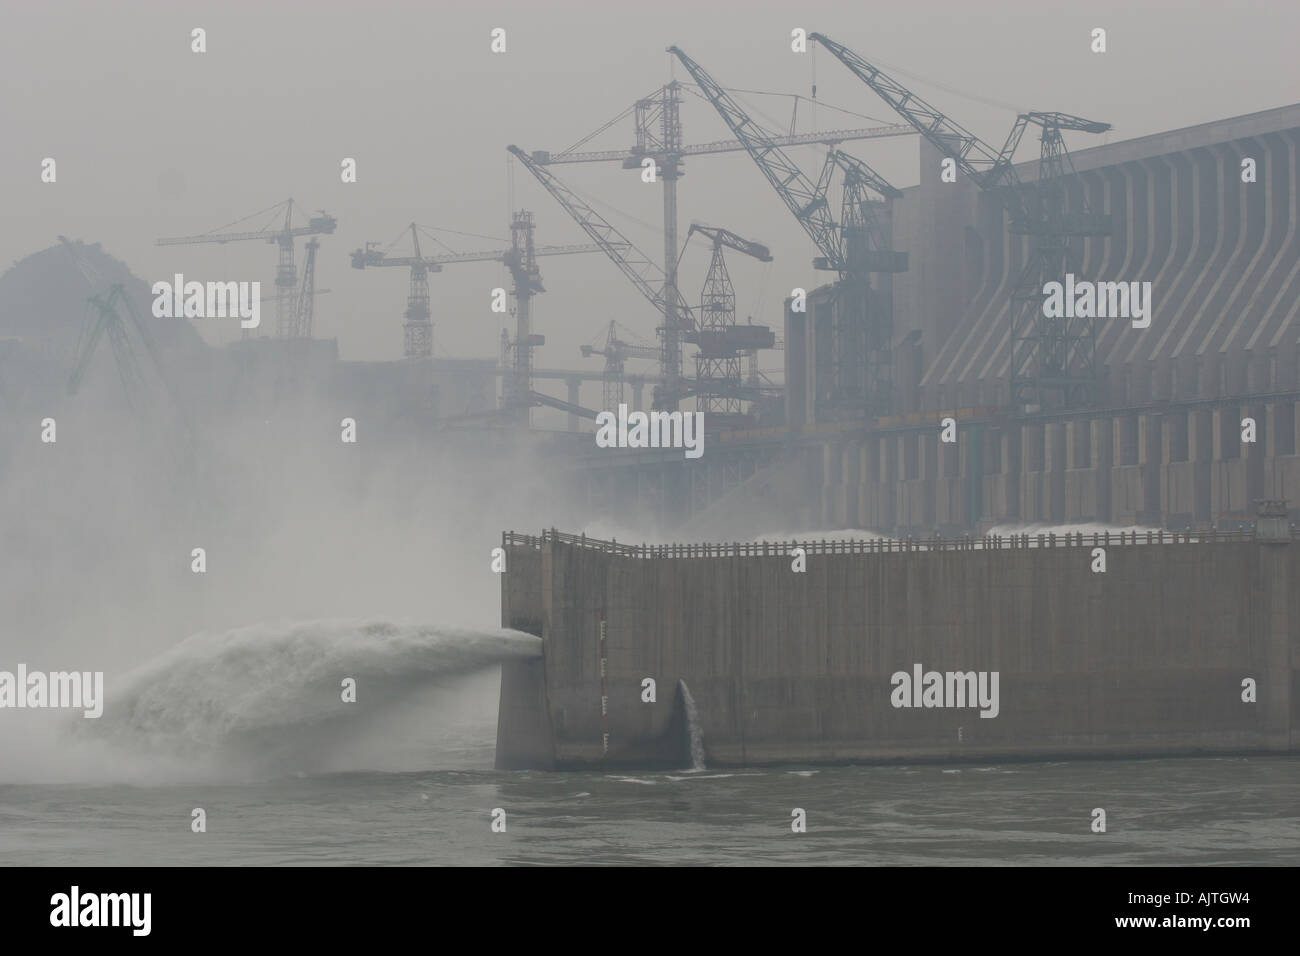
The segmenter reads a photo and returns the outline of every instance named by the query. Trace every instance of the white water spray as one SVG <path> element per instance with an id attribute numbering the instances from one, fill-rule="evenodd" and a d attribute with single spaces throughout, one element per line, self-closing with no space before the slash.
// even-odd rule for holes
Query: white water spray
<path id="1" fill-rule="evenodd" d="M 257 773 L 329 770 L 339 749 L 364 733 L 382 740 L 439 732 L 436 718 L 403 709 L 411 701 L 443 687 L 451 695 L 450 680 L 488 669 L 502 661 L 539 655 L 542 642 L 532 635 L 504 629 L 480 631 L 374 621 L 311 621 L 243 627 L 223 634 L 199 633 L 126 675 L 107 681 L 105 713 L 100 720 L 71 722 L 65 727 L 81 747 L 191 763 L 209 772 Z M 344 700 L 344 679 L 355 681 L 355 702 Z"/>
<path id="2" fill-rule="evenodd" d="M 685 716 L 688 728 L 692 770 L 706 770 L 703 732 L 699 720 L 696 704 L 684 680 L 679 680 L 679 685 L 682 693 Z"/>

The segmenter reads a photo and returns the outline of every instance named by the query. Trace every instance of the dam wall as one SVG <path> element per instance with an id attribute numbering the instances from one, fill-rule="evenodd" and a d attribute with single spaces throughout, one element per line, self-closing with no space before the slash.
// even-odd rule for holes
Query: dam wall
<path id="1" fill-rule="evenodd" d="M 687 765 L 681 681 L 693 696 L 709 765 L 1161 754 L 1287 752 L 1295 750 L 1300 636 L 1300 553 L 1283 518 L 1272 524 L 1277 541 L 1262 540 L 1253 533 L 1022 536 L 923 542 L 894 540 L 663 546 L 631 546 L 550 532 L 538 536 L 504 535 L 508 566 L 502 577 L 502 624 L 542 636 L 542 659 L 503 664 L 497 757 L 501 769 Z M 979 706 L 977 688 L 996 692 L 994 706 Z M 794 548 L 803 548 L 805 571 L 795 571 Z"/>
<path id="2" fill-rule="evenodd" d="M 993 408 L 955 409 L 933 415 L 915 414 L 859 432 L 829 437 L 812 465 L 819 474 L 821 512 L 813 520 L 821 526 L 867 528 L 905 536 L 957 529 L 979 531 L 1007 523 L 1091 523 L 1162 526 L 1168 530 L 1210 529 L 1253 511 L 1253 502 L 1264 499 L 1300 500 L 1300 455 L 1296 455 L 1299 393 L 1126 408 L 1012 417 Z M 941 441 L 941 421 L 953 418 L 956 441 Z M 1241 440 L 1248 419 L 1255 440 Z"/>

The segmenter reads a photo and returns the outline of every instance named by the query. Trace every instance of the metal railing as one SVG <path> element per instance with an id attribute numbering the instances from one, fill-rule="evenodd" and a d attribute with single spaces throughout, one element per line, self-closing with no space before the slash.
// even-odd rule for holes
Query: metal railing
<path id="1" fill-rule="evenodd" d="M 539 535 L 526 535 L 510 531 L 503 533 L 503 547 L 540 549 L 547 540 L 623 557 L 654 558 L 788 557 L 793 549 L 802 547 L 807 555 L 876 554 L 935 551 L 1005 550 L 1070 547 L 1085 548 L 1146 545 L 1248 543 L 1257 540 L 1253 531 L 1203 531 L 1171 532 L 1162 530 L 1123 532 L 1081 532 L 922 538 L 764 541 L 746 542 L 646 544 L 632 545 L 565 533 L 550 528 Z M 1292 541 L 1297 537 L 1297 529 L 1291 529 Z"/>

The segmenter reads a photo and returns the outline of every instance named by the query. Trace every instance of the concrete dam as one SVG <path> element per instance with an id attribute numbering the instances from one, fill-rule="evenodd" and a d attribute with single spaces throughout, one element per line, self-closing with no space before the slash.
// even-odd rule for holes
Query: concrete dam
<path id="1" fill-rule="evenodd" d="M 502 624 L 541 636 L 543 657 L 503 663 L 496 762 L 501 769 L 689 766 L 690 729 L 700 738 L 709 766 L 1267 752 L 1295 752 L 1300 714 L 1300 554 L 1282 502 L 1271 502 L 1252 531 L 989 536 L 983 538 L 635 546 L 558 533 L 503 535 Z"/>

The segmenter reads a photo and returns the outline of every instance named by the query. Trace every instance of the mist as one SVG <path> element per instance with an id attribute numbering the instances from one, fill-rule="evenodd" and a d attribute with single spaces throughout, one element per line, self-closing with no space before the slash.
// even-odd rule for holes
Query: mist
<path id="1" fill-rule="evenodd" d="M 164 401 L 140 415 L 124 406 L 110 355 L 93 362 L 84 392 L 68 399 L 53 388 L 31 388 L 6 431 L 8 458 L 0 472 L 0 512 L 5 516 L 0 564 L 0 596 L 6 609 L 0 667 L 105 672 L 106 716 L 70 723 L 60 711 L 8 711 L 0 728 L 0 780 L 40 777 L 147 778 L 160 773 L 266 773 L 273 754 L 298 753 L 279 769 L 337 769 L 346 741 L 363 764 L 395 765 L 363 740 L 394 740 L 410 761 L 394 766 L 425 770 L 432 755 L 410 751 L 409 740 L 430 742 L 439 723 L 474 714 L 489 755 L 496 706 L 495 663 L 511 654 L 510 633 L 499 628 L 499 577 L 491 571 L 491 553 L 503 530 L 575 525 L 581 518 L 529 440 L 453 431 L 432 442 L 365 414 L 348 397 L 332 398 L 311 385 L 278 406 L 227 409 L 211 403 L 212 390 L 181 386 L 177 392 L 193 423 L 192 442 L 185 442 Z M 341 710 L 339 681 L 356 679 L 359 716 L 340 736 L 316 723 Z M 357 443 L 341 442 L 339 422 L 350 414 L 357 420 Z M 47 415 L 57 423 L 57 441 L 41 442 L 38 423 Z M 205 566 L 196 574 L 195 549 L 202 548 Z M 458 642 L 460 656 L 450 660 L 447 642 Z M 422 716 L 409 708 L 422 699 Z"/>
<path id="2" fill-rule="evenodd" d="M 247 372 L 227 346 L 239 343 L 238 321 L 179 321 L 147 401 L 128 406 L 111 356 L 102 348 L 77 395 L 66 394 L 88 296 L 122 280 L 148 317 L 143 288 L 163 277 L 272 282 L 276 250 L 264 242 L 156 246 L 158 237 L 203 234 L 294 196 L 304 212 L 337 215 L 340 230 L 322 240 L 315 338 L 336 344 L 340 359 L 399 362 L 406 271 L 349 269 L 347 254 L 373 240 L 388 245 L 412 220 L 437 228 L 454 251 L 504 247 L 511 211 L 537 210 L 539 244 L 584 242 L 584 234 L 504 151 L 507 144 L 561 151 L 676 75 L 665 46 L 680 43 L 775 128 L 822 129 L 893 122 L 884 105 L 829 61 L 790 53 L 790 29 L 821 30 L 905 66 L 908 81 L 997 143 L 1019 109 L 1058 109 L 1107 120 L 1122 140 L 1278 106 L 1300 89 L 1296 8 L 1282 4 L 1091 3 L 1085 12 L 1059 12 L 1027 0 L 976 9 L 958 2 L 871 8 L 841 4 L 501 4 L 487 11 L 444 4 L 285 4 L 135 3 L 129 10 L 84 1 L 9 10 L 0 48 L 10 94 L 0 103 L 6 207 L 0 254 L 17 262 L 0 294 L 0 333 L 25 339 L 0 378 L 0 666 L 106 672 L 104 727 L 52 711 L 8 712 L 0 723 L 0 780 L 115 780 L 484 764 L 496 716 L 496 662 L 528 642 L 500 628 L 500 583 L 490 563 L 503 531 L 551 528 L 634 542 L 859 535 L 744 504 L 685 528 L 665 529 L 634 515 L 594 519 L 554 435 L 563 413 L 536 409 L 533 432 L 427 426 L 427 419 L 386 415 L 383 399 L 318 379 L 271 386 L 276 371 Z M 786 291 L 820 281 L 809 261 L 816 252 L 743 153 L 689 159 L 681 191 L 681 220 L 723 224 L 771 247 L 775 263 L 733 262 L 738 317 L 779 326 Z M 538 300 L 539 366 L 571 369 L 613 318 L 653 343 L 659 316 L 602 255 L 543 259 L 547 294 Z M 488 311 L 491 290 L 510 284 L 500 263 L 482 262 L 431 276 L 435 357 L 494 358 L 509 317 Z M 560 167 L 562 178 L 596 200 L 644 250 L 661 250 L 662 192 L 619 167 Z M 19 260 L 49 253 L 61 235 L 103 243 L 99 281 L 87 281 L 70 260 L 37 278 Z M 918 182 L 918 142 L 913 136 L 851 144 L 901 188 Z M 484 649 L 450 666 L 414 663 L 373 636 L 408 633 L 415 661 L 459 640 Z M 707 104 L 687 96 L 682 117 L 688 144 L 722 139 L 727 132 Z M 710 257 L 692 245 L 681 259 L 680 288 L 694 301 Z M 342 677 L 358 676 L 358 717 L 345 726 L 332 719 Z M 584 148 L 627 148 L 633 125 L 624 120 Z M 1091 57 L 1085 36 L 1098 23 L 1111 30 L 1111 53 Z M 508 30 L 509 52 L 491 56 L 489 30 Z M 42 158 L 58 159 L 58 183 L 39 180 Z M 340 160 L 357 159 L 357 183 L 340 181 Z M 208 53 L 190 51 L 192 28 L 207 30 Z M 586 381 L 579 399 L 590 407 L 601 383 Z M 356 421 L 357 442 L 340 440 L 343 419 Z M 819 101 L 792 112 L 791 90 Z M 41 440 L 44 419 L 57 422 L 57 441 Z M 401 662 L 408 679 L 392 680 L 384 662 Z"/>

